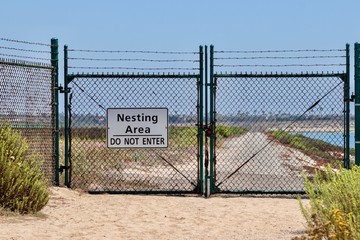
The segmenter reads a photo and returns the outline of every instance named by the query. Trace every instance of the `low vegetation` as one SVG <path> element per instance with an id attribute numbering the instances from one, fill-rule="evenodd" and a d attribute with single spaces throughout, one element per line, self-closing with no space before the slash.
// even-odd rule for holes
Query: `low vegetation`
<path id="1" fill-rule="evenodd" d="M 216 125 L 216 130 L 217 138 L 219 139 L 232 137 L 239 136 L 245 133 L 246 131 L 246 129 L 239 127 L 234 126 L 230 126 L 218 125 L 217 127 Z"/>
<path id="2" fill-rule="evenodd" d="M 329 167 L 322 171 L 317 170 L 312 181 L 305 177 L 305 186 L 306 192 L 310 200 L 310 206 L 306 207 L 300 202 L 302 212 L 308 224 L 307 236 L 295 239 L 299 240 L 316 239 L 340 239 L 344 240 L 351 239 L 360 239 L 360 166 L 354 166 L 352 170 L 342 169 L 335 171 Z"/>
<path id="3" fill-rule="evenodd" d="M 300 134 L 291 134 L 284 131 L 279 130 L 270 133 L 272 137 L 273 137 L 283 144 L 299 150 L 316 160 L 321 162 L 334 164 L 337 165 L 340 161 L 338 160 L 343 160 L 343 148 L 326 142 L 321 140 L 309 138 L 304 136 Z"/>
<path id="4" fill-rule="evenodd" d="M 0 208 L 2 208 L 21 213 L 35 213 L 42 209 L 47 203 L 49 198 L 48 183 L 41 169 L 41 165 L 43 161 L 42 157 L 35 155 L 28 156 L 27 153 L 29 147 L 24 138 L 17 132 L 7 125 L 1 123 L 0 128 Z"/>
<path id="5" fill-rule="evenodd" d="M 197 142 L 198 128 L 196 127 L 175 127 L 171 126 L 173 127 L 169 127 L 168 133 L 169 139 L 169 145 L 179 147 L 177 146 L 183 147 L 194 146 Z"/>
<path id="6" fill-rule="evenodd" d="M 169 129 L 169 133 L 170 147 L 171 145 L 180 146 L 186 146 L 195 145 L 197 141 L 198 130 L 197 127 L 170 127 Z M 220 125 L 216 126 L 216 136 L 218 141 L 223 140 L 221 139 L 228 138 L 238 136 L 239 136 L 247 131 L 243 128 L 234 126 L 229 126 Z"/>
<path id="7" fill-rule="evenodd" d="M 91 175 L 94 176 L 94 171 L 99 171 L 95 166 L 102 166 L 120 170 L 128 164 L 139 162 L 137 163 L 142 166 L 152 165 L 158 163 L 158 162 L 154 156 L 154 151 L 164 151 L 163 149 L 159 150 L 149 149 L 107 149 L 105 142 L 106 140 L 104 134 L 106 130 L 97 131 L 98 135 L 93 133 L 93 129 L 80 128 L 72 132 L 72 161 L 74 177 L 73 178 L 73 182 L 77 182 L 76 176 L 84 178 Z M 181 161 L 189 158 L 189 156 L 196 156 L 197 152 L 197 147 L 198 128 L 195 126 L 170 126 L 168 130 L 169 146 L 163 154 L 167 154 L 167 159 L 171 161 L 173 159 L 177 161 Z M 218 125 L 217 128 L 217 139 L 224 140 L 222 139 L 238 136 L 245 133 L 245 129 L 238 127 Z M 91 130 L 91 136 L 86 132 Z"/>

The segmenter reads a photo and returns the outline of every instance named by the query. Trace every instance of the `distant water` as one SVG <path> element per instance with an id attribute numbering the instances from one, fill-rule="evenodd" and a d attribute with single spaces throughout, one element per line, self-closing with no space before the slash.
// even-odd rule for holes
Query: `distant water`
<path id="1" fill-rule="evenodd" d="M 343 132 L 297 132 L 297 134 L 301 134 L 305 136 L 310 138 L 317 139 L 336 145 L 341 146 L 341 148 L 344 144 Z M 355 136 L 354 138 L 355 133 L 354 132 L 350 132 L 350 148 L 354 148 L 355 146 Z"/>

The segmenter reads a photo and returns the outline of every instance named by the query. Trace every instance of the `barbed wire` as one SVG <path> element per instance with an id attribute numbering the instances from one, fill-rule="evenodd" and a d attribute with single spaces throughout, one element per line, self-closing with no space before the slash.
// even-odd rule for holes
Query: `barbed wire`
<path id="1" fill-rule="evenodd" d="M 0 46 L 1 49 L 11 50 L 18 51 L 27 52 L 42 53 L 51 53 L 51 51 L 35 50 L 24 49 L 18 48 L 8 47 Z"/>
<path id="2" fill-rule="evenodd" d="M 216 74 L 231 76 L 235 76 L 234 75 L 238 76 L 242 75 L 243 76 L 251 76 L 268 77 L 270 74 L 271 76 L 272 77 L 276 75 L 277 76 L 284 76 L 288 77 L 292 76 L 295 77 L 301 75 L 309 75 L 314 76 L 319 75 L 322 77 L 326 76 L 329 77 L 338 77 L 339 75 L 343 75 L 346 73 L 339 71 L 317 71 L 314 70 L 310 71 L 290 72 L 285 72 L 279 71 L 281 72 L 275 71 L 276 72 L 270 71 L 259 71 L 261 72 L 255 71 L 227 72 L 216 72 Z"/>
<path id="3" fill-rule="evenodd" d="M 242 51 L 225 51 L 227 50 L 214 51 L 214 53 L 285 53 L 302 52 L 339 52 L 346 51 L 346 49 L 302 49 L 304 50 L 299 49 L 297 50 L 264 50 Z"/>
<path id="4" fill-rule="evenodd" d="M 27 60 L 10 59 L 0 58 L 0 63 L 4 64 L 21 65 L 25 67 L 40 67 L 52 69 L 53 67 L 52 65 L 48 63 L 39 62 L 25 61 Z"/>
<path id="5" fill-rule="evenodd" d="M 321 58 L 319 59 L 326 58 L 344 58 L 347 56 L 339 55 L 334 56 L 328 55 L 322 55 L 320 56 L 308 56 L 290 57 L 292 56 L 287 57 L 283 57 L 267 56 L 262 57 L 258 56 L 254 57 L 223 57 L 215 58 L 213 59 L 222 60 L 243 60 L 262 59 L 314 59 Z"/>
<path id="6" fill-rule="evenodd" d="M 70 69 L 106 69 L 114 69 L 131 70 L 149 70 L 147 71 L 155 70 L 153 71 L 160 70 L 199 70 L 199 68 L 173 68 L 169 67 L 159 68 L 146 68 L 128 67 L 94 67 L 90 66 L 88 67 L 72 66 L 67 67 Z"/>
<path id="7" fill-rule="evenodd" d="M 132 50 L 134 51 L 122 50 L 95 50 L 77 49 L 68 49 L 68 51 L 78 52 L 82 52 L 99 53 L 132 53 L 151 54 L 197 54 L 200 52 L 189 52 L 183 51 L 185 52 L 177 51 L 145 51 L 137 50 L 139 51 Z"/>
<path id="8" fill-rule="evenodd" d="M 346 66 L 346 64 L 241 64 L 238 65 L 236 64 L 231 65 L 233 64 L 225 65 L 227 64 L 216 65 L 216 64 L 213 66 L 220 67 L 321 67 L 340 66 Z"/>
<path id="9" fill-rule="evenodd" d="M 133 61 L 152 62 L 199 62 L 199 60 L 192 60 L 174 59 L 158 59 L 160 60 L 153 59 L 149 59 L 131 58 L 92 58 L 83 58 L 72 57 L 67 59 L 71 60 L 75 60 L 94 61 Z"/>
<path id="10" fill-rule="evenodd" d="M 41 60 L 51 61 L 51 59 L 49 58 L 43 58 L 35 57 L 23 56 L 19 55 L 7 54 L 0 53 L 1 56 L 13 57 L 18 58 L 28 59 Z"/>
<path id="11" fill-rule="evenodd" d="M 0 38 L 1 41 L 13 42 L 17 43 L 28 44 L 33 45 L 46 46 L 50 47 L 53 45 L 49 44 L 48 44 L 36 42 L 25 41 L 12 39 L 4 38 Z"/>

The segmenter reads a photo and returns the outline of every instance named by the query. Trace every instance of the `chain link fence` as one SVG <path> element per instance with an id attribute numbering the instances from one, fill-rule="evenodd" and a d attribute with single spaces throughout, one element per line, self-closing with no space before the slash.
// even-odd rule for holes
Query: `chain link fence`
<path id="1" fill-rule="evenodd" d="M 229 126 L 242 129 L 242 134 L 229 140 L 216 138 L 216 177 L 217 183 L 221 183 L 221 190 L 228 191 L 244 190 L 255 191 L 259 190 L 268 191 L 301 191 L 303 187 L 302 171 L 310 173 L 329 162 L 343 165 L 344 155 L 344 146 L 343 83 L 342 79 L 336 76 L 322 77 L 259 77 L 254 78 L 238 77 L 227 78 L 223 77 L 217 78 L 216 101 L 217 120 L 216 125 L 217 132 L 221 131 L 221 126 Z M 321 102 L 308 111 L 307 110 L 322 97 L 324 97 Z"/>
<path id="2" fill-rule="evenodd" d="M 43 170 L 50 183 L 54 183 L 55 175 L 55 157 L 54 153 L 55 135 L 55 115 L 54 86 L 56 74 L 56 69 L 51 65 L 50 48 L 53 47 L 49 44 L 38 43 L 0 38 L 0 121 L 5 124 L 9 124 L 15 129 L 21 132 L 29 145 L 28 157 L 33 154 L 43 157 Z"/>
<path id="3" fill-rule="evenodd" d="M 329 163 L 335 167 L 341 165 L 350 166 L 354 153 L 349 143 L 349 134 L 352 120 L 349 112 L 349 49 L 311 50 L 217 51 L 210 48 L 210 62 L 208 71 L 206 49 L 204 62 L 202 47 L 197 52 L 80 50 L 64 48 L 65 86 L 58 88 L 58 58 L 57 41 L 47 44 L 0 38 L 0 121 L 8 123 L 21 132 L 30 145 L 29 154 L 38 154 L 44 157 L 43 169 L 50 182 L 60 183 L 59 173 L 64 172 L 65 185 L 93 192 L 187 192 L 204 193 L 209 185 L 211 193 L 218 192 L 291 193 L 304 191 L 302 173 L 311 176 L 314 171 Z M 110 108 L 167 108 L 169 116 L 168 123 L 168 133 L 169 147 L 164 149 L 148 148 L 111 149 L 106 146 L 107 118 L 106 111 Z M 58 89 L 64 94 L 65 103 L 64 130 L 64 143 L 59 140 Z M 64 155 L 63 166 L 59 166 L 59 155 Z"/>
<path id="4" fill-rule="evenodd" d="M 214 75 L 214 82 L 216 138 L 214 150 L 214 192 L 260 192 L 283 193 L 300 192 L 304 191 L 303 174 L 312 175 L 316 169 L 320 169 L 328 163 L 335 167 L 344 165 L 345 133 L 346 108 L 344 99 L 347 76 L 342 63 L 337 59 L 345 59 L 345 50 L 307 50 L 303 51 L 238 51 L 232 52 L 218 51 L 215 56 L 215 66 L 218 70 Z M 230 139 L 218 138 L 219 134 L 224 130 L 224 126 L 238 131 L 238 135 Z M 277 68 L 284 69 L 291 68 L 291 73 L 281 72 L 277 73 L 266 72 L 267 68 Z M 243 71 L 239 73 L 221 73 L 219 69 L 235 68 Z M 326 68 L 343 70 L 338 72 L 331 72 L 315 71 Z M 224 63 L 224 61 L 237 61 L 237 63 Z M 312 71 L 303 73 L 304 67 Z M 260 68 L 260 73 L 251 71 Z M 229 53 L 236 55 L 224 56 Z"/>
<path id="5" fill-rule="evenodd" d="M 189 77 L 177 78 L 158 77 L 144 78 L 139 77 L 119 78 L 105 78 L 76 78 L 69 84 L 72 90 L 71 99 L 71 163 L 72 167 L 71 186 L 91 191 L 194 191 L 198 184 L 198 145 L 197 138 L 198 132 L 197 127 L 197 79 Z M 120 105 L 122 108 L 133 107 L 151 108 L 164 107 L 168 108 L 169 114 L 169 149 L 110 149 L 106 147 L 106 108 L 118 108 Z"/>
<path id="6" fill-rule="evenodd" d="M 199 192 L 199 143 L 198 120 L 200 82 L 199 67 L 183 66 L 187 64 L 198 64 L 198 59 L 199 53 L 185 52 L 123 51 L 95 51 L 100 56 L 90 57 L 95 52 L 84 50 L 70 50 L 68 70 L 79 68 L 86 71 L 94 69 L 122 69 L 131 72 L 121 73 L 108 73 L 92 74 L 88 72 L 68 75 L 69 103 L 69 150 L 70 154 L 69 159 L 69 186 L 92 192 Z M 169 116 L 168 123 L 168 148 L 159 149 L 153 148 L 138 148 L 118 149 L 108 148 L 106 142 L 107 108 L 167 108 Z M 159 73 L 160 70 L 180 70 L 182 73 Z M 115 62 L 114 66 L 109 67 L 110 64 L 100 65 L 104 61 Z M 123 55 L 130 54 L 130 57 L 116 58 L 119 53 Z M 171 65 L 158 68 L 159 62 Z M 186 55 L 190 55 L 192 59 L 180 58 Z M 140 73 L 131 73 L 132 69 Z M 77 54 L 82 57 L 73 57 Z"/>

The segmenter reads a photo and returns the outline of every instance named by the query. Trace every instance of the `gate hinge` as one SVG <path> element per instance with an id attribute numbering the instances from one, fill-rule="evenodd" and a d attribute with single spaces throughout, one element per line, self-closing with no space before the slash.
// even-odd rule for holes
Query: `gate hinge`
<path id="1" fill-rule="evenodd" d="M 67 167 L 62 165 L 59 167 L 59 172 L 62 173 L 65 171 L 63 170 L 69 170 L 70 168 L 70 166 Z"/>
<path id="2" fill-rule="evenodd" d="M 356 94 L 352 93 L 349 100 L 350 102 L 354 102 L 355 100 L 355 95 Z"/>
<path id="3" fill-rule="evenodd" d="M 61 93 L 70 93 L 71 89 L 71 88 L 66 89 L 68 90 L 64 90 L 64 88 L 61 84 L 60 86 L 56 87 L 56 91 L 57 90 Z"/>

